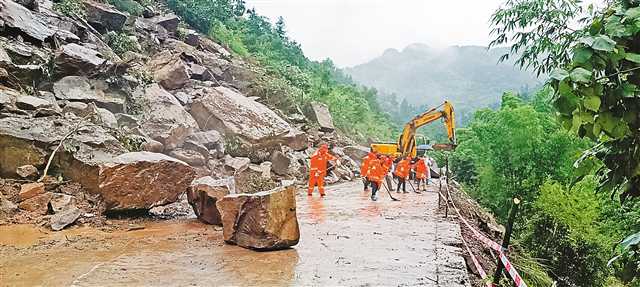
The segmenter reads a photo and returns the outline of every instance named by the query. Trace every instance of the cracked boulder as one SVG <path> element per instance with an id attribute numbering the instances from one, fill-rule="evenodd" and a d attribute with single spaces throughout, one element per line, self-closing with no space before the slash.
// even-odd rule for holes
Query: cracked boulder
<path id="1" fill-rule="evenodd" d="M 198 219 L 208 224 L 221 225 L 222 223 L 221 216 L 216 206 L 216 202 L 225 196 L 231 193 L 234 193 L 234 178 L 232 177 L 221 179 L 214 179 L 210 176 L 206 176 L 193 181 L 187 193 L 188 202 L 192 207 Z"/>
<path id="2" fill-rule="evenodd" d="M 252 194 L 234 194 L 228 195 L 216 203 L 221 215 L 223 227 L 223 235 L 225 242 L 247 248 L 259 250 L 272 250 L 288 248 L 297 244 L 300 236 L 296 212 L 295 186 L 287 186 Z"/>
<path id="3" fill-rule="evenodd" d="M 326 104 L 315 102 L 311 102 L 307 108 L 308 117 L 316 121 L 320 128 L 320 131 L 325 132 L 333 132 L 335 129 L 332 118 L 331 114 Z"/>
<path id="4" fill-rule="evenodd" d="M 118 210 L 147 209 L 175 202 L 187 190 L 195 176 L 193 169 L 187 164 L 181 161 L 162 154 L 146 152 L 130 152 L 114 158 L 109 162 L 101 166 L 99 178 L 99 191 L 105 203 L 107 210 Z"/>
<path id="5" fill-rule="evenodd" d="M 140 120 L 140 125 L 143 131 L 153 139 L 163 144 L 165 151 L 170 151 L 184 144 L 185 138 L 198 130 L 198 124 L 179 102 L 175 97 L 156 84 L 152 84 L 142 93 L 135 95 L 142 104 L 142 108 L 144 112 Z"/>

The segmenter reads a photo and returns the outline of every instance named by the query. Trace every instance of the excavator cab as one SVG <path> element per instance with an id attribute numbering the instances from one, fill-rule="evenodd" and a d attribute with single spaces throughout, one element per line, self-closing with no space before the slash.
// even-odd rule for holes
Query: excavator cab
<path id="1" fill-rule="evenodd" d="M 422 134 L 416 134 L 415 138 L 416 146 L 416 156 L 423 157 L 426 153 L 427 151 L 432 149 L 429 138 Z"/>

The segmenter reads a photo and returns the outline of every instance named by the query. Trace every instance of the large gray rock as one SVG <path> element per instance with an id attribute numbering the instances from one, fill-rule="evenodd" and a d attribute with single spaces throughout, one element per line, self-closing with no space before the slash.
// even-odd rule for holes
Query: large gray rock
<path id="1" fill-rule="evenodd" d="M 283 137 L 283 141 L 285 145 L 296 151 L 301 151 L 307 149 L 309 146 L 309 138 L 308 134 L 304 132 L 294 128 L 293 128 Z"/>
<path id="2" fill-rule="evenodd" d="M 89 75 L 98 72 L 98 68 L 104 64 L 108 66 L 109 62 L 97 51 L 74 43 L 70 43 L 62 46 L 55 54 L 55 60 L 56 71 L 61 74 L 84 75 Z"/>
<path id="3" fill-rule="evenodd" d="M 165 15 L 158 16 L 151 18 L 152 21 L 166 29 L 168 32 L 175 33 L 178 27 L 178 25 L 180 21 L 178 17 L 176 15 L 172 14 L 167 14 Z"/>
<path id="4" fill-rule="evenodd" d="M 67 226 L 72 224 L 81 216 L 82 212 L 81 210 L 74 206 L 68 208 L 53 215 L 50 219 L 50 227 L 55 231 L 59 231 L 63 229 Z"/>
<path id="5" fill-rule="evenodd" d="M 288 174 L 289 172 L 289 168 L 291 163 L 291 159 L 281 152 L 279 151 L 275 151 L 277 152 L 272 153 L 270 160 L 272 164 L 271 169 L 274 173 L 278 174 L 283 176 Z"/>
<path id="6" fill-rule="evenodd" d="M 49 108 L 53 107 L 53 104 L 46 100 L 37 97 L 29 96 L 22 96 L 18 98 L 17 97 L 16 103 L 15 103 L 18 108 L 25 110 L 36 110 L 40 108 Z"/>
<path id="7" fill-rule="evenodd" d="M 145 152 L 131 152 L 119 156 L 101 166 L 99 179 L 100 179 L 99 191 L 108 210 L 147 209 L 175 202 L 182 193 L 186 192 L 195 176 L 194 170 L 186 163 L 162 154 Z"/>
<path id="8" fill-rule="evenodd" d="M 171 150 L 183 145 L 185 138 L 198 130 L 198 125 L 192 117 L 177 100 L 176 98 L 156 84 L 147 87 L 144 93 L 136 95 L 142 100 L 144 112 L 140 120 L 140 124 L 144 132 L 148 134 L 153 139 L 158 141 L 164 145 L 165 150 Z"/>
<path id="9" fill-rule="evenodd" d="M 116 94 L 110 93 L 107 90 L 106 84 L 100 81 L 94 80 L 90 80 L 82 76 L 67 76 L 54 83 L 53 89 L 56 98 L 60 100 L 84 102 L 85 104 L 94 103 L 97 107 L 106 109 L 112 112 L 117 113 L 122 112 L 124 108 L 125 99 Z M 76 110 L 76 106 L 71 107 L 71 109 Z M 82 107 L 77 107 L 79 109 Z"/>
<path id="10" fill-rule="evenodd" d="M 234 181 L 233 177 L 222 179 L 214 179 L 210 176 L 206 176 L 195 180 L 192 182 L 187 194 L 188 201 L 192 207 L 197 217 L 202 221 L 209 224 L 221 225 L 222 224 L 220 212 L 218 210 L 216 206 L 216 202 L 229 194 L 233 193 Z"/>
<path id="11" fill-rule="evenodd" d="M 10 0 L 0 0 L 0 19 L 4 26 L 16 29 L 25 35 L 40 42 L 44 42 L 54 35 L 56 31 L 52 29 L 40 18 L 39 18 L 29 10 L 15 2 Z"/>
<path id="12" fill-rule="evenodd" d="M 96 29 L 100 31 L 121 31 L 127 20 L 127 15 L 117 10 L 109 5 L 92 1 L 84 1 L 87 22 L 91 25 Z"/>
<path id="13" fill-rule="evenodd" d="M 190 113 L 197 122 L 201 129 L 206 131 L 211 130 L 223 131 L 227 136 L 236 136 L 242 140 L 250 144 L 262 144 L 281 141 L 283 136 L 287 134 L 291 129 L 288 123 L 286 122 L 272 110 L 262 104 L 249 99 L 243 95 L 225 87 L 217 87 L 204 89 L 204 96 L 196 100 L 192 103 Z"/>
<path id="14" fill-rule="evenodd" d="M 314 119 L 319 126 L 321 131 L 326 132 L 331 132 L 335 130 L 333 123 L 332 117 L 327 106 L 325 104 L 316 102 L 311 102 L 308 107 L 308 114 L 309 118 Z"/>
<path id="15" fill-rule="evenodd" d="M 360 164 L 365 156 L 369 153 L 370 150 L 371 149 L 363 146 L 347 146 L 343 148 L 343 150 L 344 154 L 353 160 L 357 163 Z"/>
<path id="16" fill-rule="evenodd" d="M 296 212 L 295 186 L 287 186 L 252 194 L 234 194 L 225 196 L 222 200 L 218 200 L 216 204 L 221 215 L 223 227 L 223 237 L 225 242 L 247 248 L 263 250 L 283 249 L 297 244 L 300 236 Z"/>

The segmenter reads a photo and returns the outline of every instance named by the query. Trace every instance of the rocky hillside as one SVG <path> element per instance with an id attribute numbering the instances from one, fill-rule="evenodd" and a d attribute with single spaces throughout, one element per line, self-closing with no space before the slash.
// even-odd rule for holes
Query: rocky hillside
<path id="1" fill-rule="evenodd" d="M 234 177 L 236 192 L 251 192 L 273 188 L 283 180 L 303 181 L 307 173 L 308 157 L 321 142 L 334 145 L 333 152 L 342 158 L 342 164 L 330 172 L 329 183 L 353 178 L 357 165 L 352 158 L 360 158 L 362 151 L 355 147 L 341 148 L 353 144 L 352 140 L 335 132 L 327 106 L 315 102 L 297 113 L 287 113 L 266 105 L 260 84 L 267 76 L 260 67 L 235 56 L 222 46 L 191 29 L 176 16 L 159 7 L 146 6 L 140 16 L 132 16 L 108 4 L 93 1 L 73 2 L 81 6 L 71 8 L 46 0 L 0 0 L 0 161 L 0 222 L 31 222 L 48 213 L 56 216 L 56 207 L 74 203 L 73 210 L 58 216 L 90 221 L 108 211 L 147 210 L 178 201 L 195 179 L 208 176 L 214 179 Z"/>

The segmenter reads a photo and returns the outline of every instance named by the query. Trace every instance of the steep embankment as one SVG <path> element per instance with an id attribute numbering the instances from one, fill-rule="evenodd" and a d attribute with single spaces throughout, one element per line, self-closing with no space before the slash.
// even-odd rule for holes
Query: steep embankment
<path id="1" fill-rule="evenodd" d="M 154 208 L 178 201 L 194 178 L 209 176 L 216 178 L 234 176 L 239 190 L 246 192 L 271 188 L 284 179 L 304 180 L 307 173 L 308 157 L 320 142 L 336 145 L 334 152 L 343 159 L 343 165 L 330 172 L 329 183 L 351 178 L 358 165 L 338 147 L 353 144 L 350 139 L 335 132 L 330 114 L 325 105 L 310 103 L 305 113 L 277 110 L 269 101 L 263 85 L 268 76 L 260 66 L 245 61 L 210 39 L 190 29 L 177 16 L 158 7 L 148 6 L 135 17 L 110 5 L 92 1 L 65 1 L 55 4 L 46 0 L 22 1 L 0 0 L 0 149 L 0 175 L 3 179 L 0 200 L 0 222 L 31 222 L 39 220 L 44 213 L 55 214 L 67 225 L 78 219 L 86 222 L 101 221 L 103 212 Z M 44 174 L 50 157 L 55 154 L 43 182 L 25 186 Z"/>

